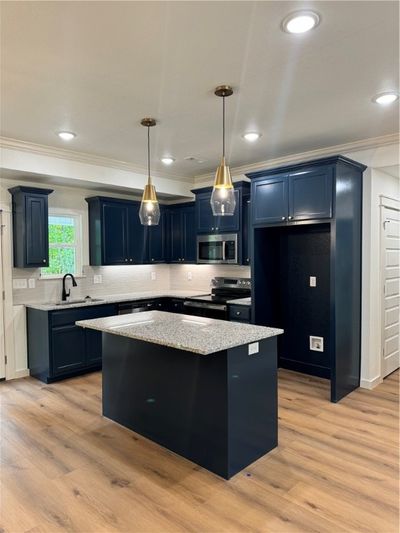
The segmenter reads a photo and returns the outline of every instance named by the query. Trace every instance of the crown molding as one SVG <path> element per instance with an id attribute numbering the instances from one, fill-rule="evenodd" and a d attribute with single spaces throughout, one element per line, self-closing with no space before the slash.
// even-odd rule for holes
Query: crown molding
<path id="1" fill-rule="evenodd" d="M 147 168 L 138 166 L 130 163 L 87 153 L 74 151 L 62 148 L 58 148 L 0 136 L 0 149 L 8 149 L 30 153 L 37 155 L 50 157 L 72 161 L 87 164 L 99 166 L 132 172 L 140 174 L 147 175 Z M 188 181 L 187 177 L 180 176 L 165 172 L 152 171 L 152 176 L 160 178 L 169 179 L 177 181 Z"/>
<path id="2" fill-rule="evenodd" d="M 400 133 L 396 133 L 383 136 L 365 139 L 328 147 L 289 155 L 267 160 L 260 162 L 230 168 L 232 175 L 238 175 L 270 168 L 284 166 L 285 164 L 296 163 L 321 158 L 326 156 L 347 154 L 353 152 L 386 146 L 400 143 Z M 195 184 L 202 183 L 214 178 L 212 173 L 195 176 Z"/>

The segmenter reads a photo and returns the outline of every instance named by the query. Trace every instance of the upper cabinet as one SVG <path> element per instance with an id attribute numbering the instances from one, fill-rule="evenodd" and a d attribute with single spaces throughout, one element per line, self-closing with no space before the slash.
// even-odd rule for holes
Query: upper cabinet
<path id="1" fill-rule="evenodd" d="M 210 203 L 212 190 L 211 188 L 207 188 L 204 192 L 200 192 L 192 191 L 196 193 L 196 221 L 197 233 L 213 233 L 230 232 L 232 233 L 239 232 L 240 228 L 240 204 L 241 198 L 239 189 L 235 189 L 236 208 L 233 216 L 219 217 L 213 215 L 211 205 Z"/>
<path id="2" fill-rule="evenodd" d="M 166 262 L 166 214 L 162 208 L 159 226 L 149 227 L 141 225 L 139 218 L 140 202 L 136 202 L 103 197 L 92 197 L 86 199 L 89 205 L 89 231 L 90 265 L 99 265 L 140 264 L 154 262 Z"/>
<path id="3" fill-rule="evenodd" d="M 334 163 L 329 159 L 323 161 L 319 161 L 276 170 L 248 174 L 252 179 L 252 223 L 256 225 L 281 224 L 294 223 L 298 221 L 317 220 L 333 217 L 333 206 L 332 202 L 333 190 Z"/>
<path id="4" fill-rule="evenodd" d="M 13 235 L 14 267 L 21 268 L 32 268 L 45 267 L 49 266 L 48 212 L 48 195 L 54 191 L 47 189 L 19 186 L 8 190 L 12 195 L 13 227 Z"/>
<path id="5" fill-rule="evenodd" d="M 168 258 L 171 263 L 196 263 L 196 220 L 195 203 L 189 204 L 180 204 L 170 207 L 169 212 L 169 251 Z"/>

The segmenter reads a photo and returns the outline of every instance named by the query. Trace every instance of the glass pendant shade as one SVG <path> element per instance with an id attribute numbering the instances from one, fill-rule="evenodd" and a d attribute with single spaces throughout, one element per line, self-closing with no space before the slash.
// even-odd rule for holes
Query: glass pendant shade
<path id="1" fill-rule="evenodd" d="M 160 218 L 160 209 L 156 194 L 155 186 L 151 182 L 150 178 L 144 189 L 141 203 L 139 212 L 139 216 L 141 224 L 149 226 L 158 225 Z"/>
<path id="2" fill-rule="evenodd" d="M 225 157 L 222 156 L 221 163 L 217 169 L 210 203 L 211 203 L 212 211 L 214 216 L 231 216 L 234 214 L 236 203 L 235 195 L 229 168 L 226 164 Z"/>

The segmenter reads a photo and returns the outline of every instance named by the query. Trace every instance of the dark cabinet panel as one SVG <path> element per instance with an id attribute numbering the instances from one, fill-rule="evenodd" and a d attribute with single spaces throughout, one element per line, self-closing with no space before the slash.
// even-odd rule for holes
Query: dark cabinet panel
<path id="1" fill-rule="evenodd" d="M 329 166 L 320 168 L 300 171 L 289 174 L 289 220 L 308 220 L 324 218 L 330 218 L 332 215 L 332 201 L 333 171 Z"/>
<path id="2" fill-rule="evenodd" d="M 197 230 L 198 233 L 230 232 L 238 232 L 240 229 L 240 193 L 237 188 L 235 191 L 236 206 L 234 216 L 217 217 L 213 215 L 210 202 L 211 198 L 211 192 L 200 193 L 196 195 L 196 208 Z"/>
<path id="3" fill-rule="evenodd" d="M 49 265 L 48 213 L 48 196 L 53 190 L 18 186 L 8 190 L 13 196 L 13 236 L 14 266 L 20 268 L 30 268 L 45 267 Z"/>
<path id="4" fill-rule="evenodd" d="M 288 179 L 287 175 L 277 175 L 253 183 L 252 197 L 254 200 L 252 204 L 252 220 L 253 224 L 265 224 L 285 222 L 288 216 Z"/>
<path id="5" fill-rule="evenodd" d="M 251 307 L 249 306 L 237 305 L 229 305 L 229 319 L 230 321 L 234 321 L 246 323 L 250 323 L 251 319 Z"/>
<path id="6" fill-rule="evenodd" d="M 140 203 L 135 203 L 129 207 L 128 230 L 129 235 L 128 262 L 131 264 L 142 264 L 147 262 L 148 258 L 148 228 L 142 225 L 139 218 L 139 213 Z"/>
<path id="7" fill-rule="evenodd" d="M 245 199 L 243 203 L 242 218 L 242 255 L 242 265 L 250 265 L 251 245 L 250 232 L 251 222 L 250 218 L 251 214 L 251 210 L 250 208 L 251 204 L 249 199 Z"/>
<path id="8" fill-rule="evenodd" d="M 129 260 L 129 243 L 128 228 L 130 211 L 128 206 L 124 204 L 109 202 L 105 202 L 102 207 L 103 214 L 102 219 L 103 243 L 103 264 L 107 265 L 126 264 Z"/>
<path id="9" fill-rule="evenodd" d="M 102 332 L 89 329 L 84 330 L 85 334 L 85 344 L 86 356 L 86 363 L 88 366 L 95 365 L 100 365 L 102 360 Z"/>
<path id="10" fill-rule="evenodd" d="M 176 206 L 170 209 L 169 218 L 170 225 L 169 226 L 169 261 L 175 263 L 192 263 L 196 261 L 196 227 L 195 222 L 196 218 L 195 211 L 195 204 L 190 205 Z"/>
<path id="11" fill-rule="evenodd" d="M 160 220 L 158 226 L 151 226 L 147 228 L 148 240 L 148 263 L 159 263 L 166 262 L 166 241 L 167 219 L 167 214 L 165 210 L 161 207 Z"/>
<path id="12" fill-rule="evenodd" d="M 54 328 L 52 332 L 53 369 L 53 373 L 56 375 L 64 373 L 68 373 L 74 370 L 80 369 L 84 367 L 86 362 L 85 330 L 80 327 L 73 325 Z"/>

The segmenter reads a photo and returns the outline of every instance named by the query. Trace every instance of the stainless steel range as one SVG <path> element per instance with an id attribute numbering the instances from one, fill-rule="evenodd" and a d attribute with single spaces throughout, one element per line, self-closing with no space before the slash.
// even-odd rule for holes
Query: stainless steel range
<path id="1" fill-rule="evenodd" d="M 251 278 L 232 278 L 216 277 L 211 280 L 212 289 L 211 294 L 193 297 L 184 301 L 184 313 L 218 319 L 228 319 L 228 308 L 227 301 L 251 296 Z"/>

